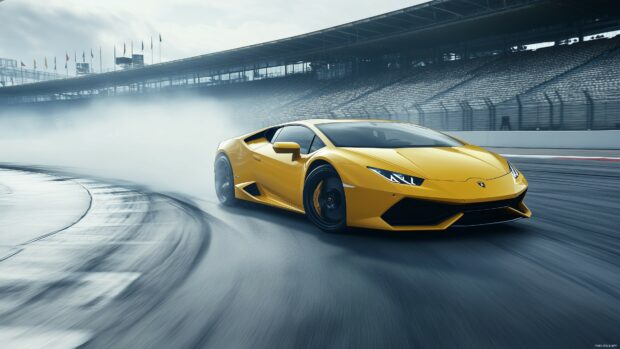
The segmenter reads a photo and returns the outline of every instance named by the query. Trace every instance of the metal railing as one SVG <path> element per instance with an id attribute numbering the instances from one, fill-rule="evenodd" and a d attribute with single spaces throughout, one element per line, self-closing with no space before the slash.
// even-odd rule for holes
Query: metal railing
<path id="1" fill-rule="evenodd" d="M 324 117 L 331 118 L 361 118 L 399 120 L 406 121 L 440 130 L 453 131 L 498 130 L 601 130 L 620 129 L 620 100 L 614 99 L 605 100 L 592 98 L 588 92 L 584 90 L 583 99 L 567 102 L 559 98 L 548 97 L 541 101 L 525 101 L 518 96 L 510 100 L 496 104 L 487 97 L 483 102 L 455 101 L 449 105 L 442 103 L 437 106 L 428 106 L 415 104 L 410 107 L 377 106 L 373 107 L 363 106 L 346 110 L 335 111 Z"/>

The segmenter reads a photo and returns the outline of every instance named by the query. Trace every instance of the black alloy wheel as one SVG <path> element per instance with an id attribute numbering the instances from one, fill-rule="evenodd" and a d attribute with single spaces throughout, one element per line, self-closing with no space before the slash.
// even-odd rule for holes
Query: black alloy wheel
<path id="1" fill-rule="evenodd" d="M 346 231 L 346 202 L 344 188 L 341 180 L 336 170 L 331 166 L 326 164 L 317 167 L 307 176 L 304 188 L 304 207 L 306 214 L 311 221 L 321 229 L 330 233 L 340 233 Z"/>
<path id="2" fill-rule="evenodd" d="M 234 178 L 232 168 L 229 160 L 227 156 L 223 154 L 217 156 L 214 166 L 214 177 L 216 194 L 221 203 L 227 206 L 233 206 L 237 203 L 237 199 L 235 198 L 234 183 Z"/>

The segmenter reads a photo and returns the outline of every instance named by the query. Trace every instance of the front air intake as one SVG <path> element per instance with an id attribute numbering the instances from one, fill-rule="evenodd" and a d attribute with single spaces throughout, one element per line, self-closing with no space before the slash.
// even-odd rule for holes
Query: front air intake
<path id="1" fill-rule="evenodd" d="M 468 224 L 474 224 L 473 221 L 487 221 L 492 219 L 494 212 L 500 220 L 509 220 L 504 213 L 507 207 L 513 208 L 519 210 L 519 205 L 523 200 L 525 192 L 515 198 L 506 200 L 468 204 L 454 204 L 410 198 L 404 198 L 390 208 L 381 216 L 383 220 L 392 226 L 432 226 L 437 225 L 459 213 L 464 213 L 463 221 Z M 481 212 L 490 211 L 486 214 Z"/>

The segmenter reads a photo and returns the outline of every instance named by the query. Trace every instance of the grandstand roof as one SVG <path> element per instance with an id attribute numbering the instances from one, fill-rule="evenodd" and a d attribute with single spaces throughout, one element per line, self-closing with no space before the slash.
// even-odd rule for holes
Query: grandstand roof
<path id="1" fill-rule="evenodd" d="M 515 43 L 524 38 L 524 33 L 529 32 L 538 35 L 555 31 L 555 35 L 561 35 L 561 31 L 574 33 L 576 24 L 598 28 L 608 25 L 617 28 L 620 22 L 620 15 L 617 10 L 617 0 L 593 0 L 586 2 L 578 0 L 435 0 L 429 2 L 341 25 L 305 34 L 249 46 L 158 64 L 136 69 L 51 81 L 0 88 L 0 95 L 16 95 L 36 92 L 73 90 L 83 88 L 96 88 L 145 80 L 150 78 L 179 75 L 184 73 L 220 69 L 227 72 L 233 69 L 272 66 L 300 61 L 313 61 L 338 57 L 396 52 L 404 47 L 409 50 L 424 49 L 435 46 L 450 45 L 492 36 L 503 36 L 504 41 L 512 35 Z"/>

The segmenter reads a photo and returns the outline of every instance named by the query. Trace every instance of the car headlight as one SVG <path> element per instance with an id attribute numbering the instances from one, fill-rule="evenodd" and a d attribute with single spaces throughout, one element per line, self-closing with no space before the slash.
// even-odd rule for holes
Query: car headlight
<path id="1" fill-rule="evenodd" d="M 410 185 L 415 186 L 419 186 L 423 184 L 424 179 L 404 174 L 390 171 L 372 167 L 367 167 L 372 171 L 380 175 L 386 179 L 394 183 Z"/>
<path id="2" fill-rule="evenodd" d="M 511 173 L 514 179 L 518 178 L 520 174 L 518 170 L 509 162 L 507 162 Z"/>

